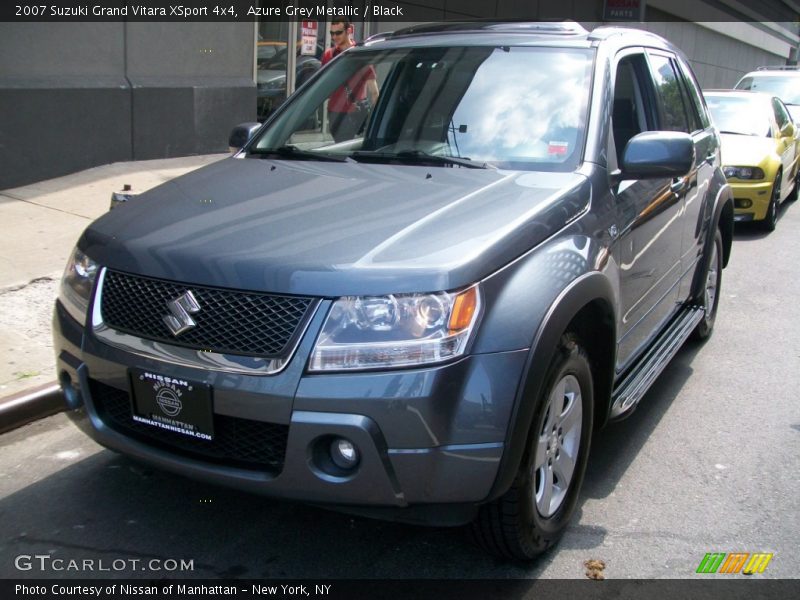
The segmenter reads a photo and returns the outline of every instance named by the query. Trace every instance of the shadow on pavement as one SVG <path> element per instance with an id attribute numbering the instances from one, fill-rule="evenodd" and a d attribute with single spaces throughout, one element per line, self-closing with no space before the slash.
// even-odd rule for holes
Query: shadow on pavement
<path id="1" fill-rule="evenodd" d="M 299 504 L 278 501 L 197 482 L 152 469 L 103 449 L 0 500 L 0 578 L 102 578 L 106 577 L 189 578 L 326 578 L 331 579 L 390 578 L 534 578 L 544 565 L 508 565 L 491 558 L 469 542 L 463 529 L 431 528 L 369 520 Z M 17 555 L 46 555 L 67 561 L 102 560 L 106 566 L 116 564 L 123 570 L 17 570 L 14 565 Z M 164 565 L 167 559 L 193 561 L 193 570 L 170 572 L 149 570 L 148 565 L 153 558 Z"/>

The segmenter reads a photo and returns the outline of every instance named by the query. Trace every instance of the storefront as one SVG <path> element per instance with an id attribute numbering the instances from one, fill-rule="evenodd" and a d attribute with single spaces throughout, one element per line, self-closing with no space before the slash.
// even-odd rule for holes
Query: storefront
<path id="1" fill-rule="evenodd" d="M 368 0 L 265 0 L 246 2 L 246 7 L 291 6 L 298 14 L 253 21 L 253 17 L 224 20 L 140 21 L 122 18 L 74 22 L 0 21 L 0 114 L 9 115 L 0 131 L 0 190 L 116 161 L 142 160 L 226 151 L 230 128 L 240 122 L 264 121 L 295 89 L 320 69 L 323 50 L 330 46 L 330 24 L 335 15 L 353 14 L 353 38 L 357 41 L 421 21 L 524 18 L 530 20 L 570 18 L 590 29 L 606 21 L 645 28 L 666 37 L 685 51 L 704 89 L 731 87 L 744 73 L 762 65 L 796 64 L 798 41 L 796 0 L 762 0 L 748 18 L 714 0 L 690 3 L 656 0 L 636 2 L 641 10 L 626 14 L 631 3 L 589 0 L 561 4 L 511 0 L 408 0 L 402 3 Z M 375 14 L 375 7 L 403 5 L 402 23 L 397 15 Z M 695 18 L 700 6 L 716 12 L 707 18 Z M 325 130 L 324 113 L 318 126 Z"/>
<path id="2" fill-rule="evenodd" d="M 310 20 L 287 22 L 263 21 L 257 22 L 256 63 L 257 106 L 256 111 L 258 121 L 265 121 L 272 113 L 296 88 L 300 86 L 321 67 L 321 61 L 324 50 L 331 46 L 330 23 L 334 22 L 335 16 L 325 20 Z M 350 23 L 351 35 L 357 42 L 369 36 L 372 23 L 361 21 Z M 289 52 L 288 47 L 293 47 L 295 52 Z"/>

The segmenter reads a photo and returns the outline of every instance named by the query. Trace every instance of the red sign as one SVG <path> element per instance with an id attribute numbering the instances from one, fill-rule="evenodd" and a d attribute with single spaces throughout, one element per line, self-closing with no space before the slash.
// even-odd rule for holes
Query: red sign
<path id="1" fill-rule="evenodd" d="M 316 50 L 318 29 L 318 21 L 302 21 L 301 26 L 302 41 L 301 48 L 301 54 L 304 55 L 312 56 L 316 54 Z"/>

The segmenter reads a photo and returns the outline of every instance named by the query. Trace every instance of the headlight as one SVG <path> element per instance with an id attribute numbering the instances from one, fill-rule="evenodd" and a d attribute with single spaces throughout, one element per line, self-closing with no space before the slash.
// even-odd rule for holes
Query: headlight
<path id="1" fill-rule="evenodd" d="M 69 260 L 62 278 L 59 293 L 59 299 L 69 314 L 84 326 L 85 323 L 94 282 L 98 269 L 98 264 L 76 248 Z"/>
<path id="2" fill-rule="evenodd" d="M 726 178 L 733 178 L 749 180 L 761 180 L 765 178 L 765 174 L 763 170 L 757 167 L 723 166 L 723 172 Z"/>
<path id="3" fill-rule="evenodd" d="M 286 86 L 286 80 L 285 76 L 281 76 L 272 79 L 260 85 L 261 88 L 267 90 L 275 90 L 284 89 Z"/>
<path id="4" fill-rule="evenodd" d="M 445 361 L 463 354 L 480 309 L 480 295 L 477 285 L 456 293 L 407 294 L 372 297 L 341 297 L 333 303 L 311 356 L 310 371 L 348 370 L 416 366 Z"/>

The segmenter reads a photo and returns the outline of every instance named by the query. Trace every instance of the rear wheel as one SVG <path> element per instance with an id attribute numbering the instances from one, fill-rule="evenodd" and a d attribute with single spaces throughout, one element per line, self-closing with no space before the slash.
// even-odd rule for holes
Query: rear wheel
<path id="1" fill-rule="evenodd" d="M 530 560 L 551 547 L 563 534 L 575 509 L 587 462 L 593 419 L 593 385 L 588 357 L 575 336 L 568 334 L 563 337 L 548 371 L 543 392 L 537 403 L 526 449 L 513 485 L 503 497 L 483 506 L 472 527 L 475 538 L 490 553 L 506 558 Z"/>
<path id="2" fill-rule="evenodd" d="M 717 312 L 721 284 L 722 266 L 722 238 L 720 230 L 716 229 L 715 235 L 706 264 L 706 271 L 702 295 L 697 299 L 705 311 L 704 318 L 699 322 L 692 335 L 695 340 L 705 340 L 711 336 Z"/>

